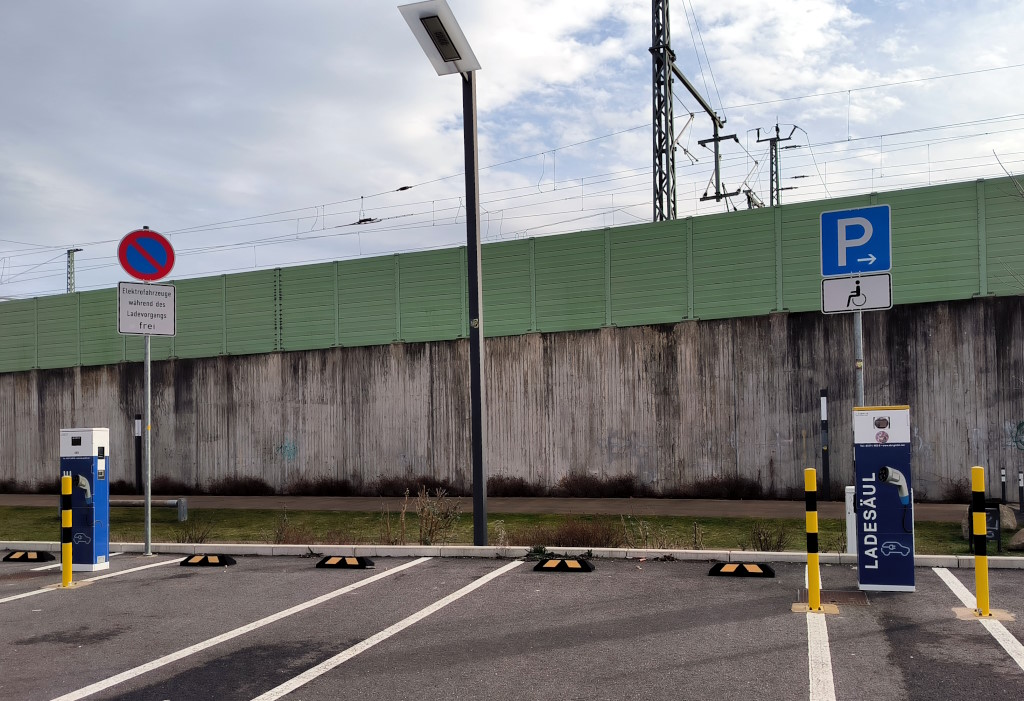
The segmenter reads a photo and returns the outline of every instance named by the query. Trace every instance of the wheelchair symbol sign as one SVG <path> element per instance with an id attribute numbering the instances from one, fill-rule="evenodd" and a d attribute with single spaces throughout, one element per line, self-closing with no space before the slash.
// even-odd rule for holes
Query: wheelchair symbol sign
<path id="1" fill-rule="evenodd" d="M 827 278 L 822 279 L 822 312 L 826 314 L 890 309 L 892 305 L 891 278 L 889 272 L 880 274 Z"/>

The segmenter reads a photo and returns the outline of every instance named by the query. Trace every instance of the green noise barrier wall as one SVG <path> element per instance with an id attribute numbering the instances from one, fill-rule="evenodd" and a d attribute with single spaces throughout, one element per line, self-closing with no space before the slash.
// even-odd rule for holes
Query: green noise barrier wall
<path id="1" fill-rule="evenodd" d="M 919 188 L 594 231 L 488 244 L 483 247 L 484 325 L 488 337 L 670 323 L 686 319 L 718 319 L 820 309 L 819 219 L 821 212 L 888 203 L 892 213 L 894 304 L 957 300 L 990 295 L 1024 294 L 1024 199 L 1010 178 Z M 465 248 L 456 248 L 174 281 L 177 291 L 177 337 L 152 339 L 153 359 L 206 357 L 456 339 L 468 336 Z M 117 288 L 0 303 L 0 372 L 142 361 L 144 338 L 119 336 L 116 329 Z"/>

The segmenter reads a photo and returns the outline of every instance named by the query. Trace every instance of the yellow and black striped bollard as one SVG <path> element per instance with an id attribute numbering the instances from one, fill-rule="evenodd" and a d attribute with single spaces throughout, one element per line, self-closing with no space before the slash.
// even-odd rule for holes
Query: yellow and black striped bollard
<path id="1" fill-rule="evenodd" d="M 806 514 L 807 548 L 808 604 L 808 611 L 822 611 L 820 591 L 819 561 L 816 469 L 808 467 L 805 471 L 805 492 Z"/>
<path id="2" fill-rule="evenodd" d="M 990 609 L 987 552 L 987 541 L 985 491 L 985 475 L 984 468 L 980 466 L 974 466 L 971 471 L 972 495 L 972 533 L 973 537 L 977 607 L 976 611 L 978 615 L 986 617 L 991 615 Z"/>
<path id="3" fill-rule="evenodd" d="M 63 472 L 61 478 L 61 555 L 62 587 L 69 587 L 72 583 L 72 478 L 70 472 Z"/>

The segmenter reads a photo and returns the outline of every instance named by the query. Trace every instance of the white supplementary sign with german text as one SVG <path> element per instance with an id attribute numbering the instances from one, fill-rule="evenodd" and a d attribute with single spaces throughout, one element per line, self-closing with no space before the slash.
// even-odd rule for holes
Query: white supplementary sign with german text
<path id="1" fill-rule="evenodd" d="M 121 282 L 118 286 L 118 333 L 125 335 L 141 335 L 174 336 L 176 331 L 176 319 L 175 286 L 167 285 Z"/>

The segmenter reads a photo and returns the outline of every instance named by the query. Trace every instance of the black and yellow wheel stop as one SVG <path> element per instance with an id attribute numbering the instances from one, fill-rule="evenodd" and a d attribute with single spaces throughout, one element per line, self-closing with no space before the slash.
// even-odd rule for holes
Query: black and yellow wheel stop
<path id="1" fill-rule="evenodd" d="M 533 571 L 552 572 L 590 572 L 594 571 L 593 565 L 587 559 L 563 558 L 548 558 L 539 561 Z"/>
<path id="2" fill-rule="evenodd" d="M 204 566 L 211 567 L 227 566 L 236 564 L 235 559 L 227 555 L 216 554 L 210 555 L 196 555 L 188 557 L 180 562 L 180 566 L 197 566 L 202 567 Z"/>
<path id="3" fill-rule="evenodd" d="M 771 578 L 775 578 L 775 572 L 769 565 L 762 563 L 716 563 L 709 571 L 708 576 L 750 577 Z"/>
<path id="4" fill-rule="evenodd" d="M 344 556 L 330 556 L 322 558 L 317 564 L 315 568 L 367 569 L 375 567 L 374 563 L 370 558 L 359 556 L 360 557 Z"/>
<path id="5" fill-rule="evenodd" d="M 44 551 L 13 551 L 4 557 L 2 561 L 7 562 L 42 562 L 55 560 L 55 558 L 51 553 Z"/>

